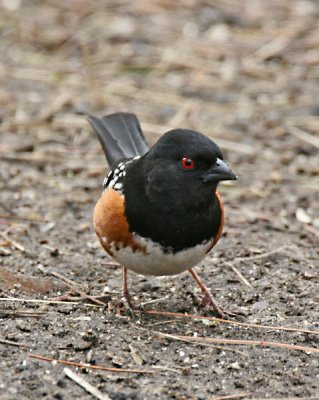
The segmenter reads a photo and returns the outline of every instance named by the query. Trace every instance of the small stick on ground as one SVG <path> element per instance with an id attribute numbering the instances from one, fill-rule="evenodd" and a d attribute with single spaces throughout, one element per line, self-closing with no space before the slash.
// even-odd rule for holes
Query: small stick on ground
<path id="1" fill-rule="evenodd" d="M 64 283 L 71 287 L 73 288 L 71 289 L 78 288 L 81 286 L 79 284 L 56 272 L 51 272 L 48 274 L 60 280 Z"/>
<path id="2" fill-rule="evenodd" d="M 24 248 L 24 246 L 15 240 L 11 238 L 7 235 L 7 232 L 0 232 L 0 235 L 8 242 L 14 247 L 24 253 L 28 255 L 29 256 L 33 257 L 33 255 Z"/>
<path id="3" fill-rule="evenodd" d="M 67 303 L 80 304 L 85 303 L 85 300 L 88 300 L 96 305 L 103 306 L 104 308 L 106 304 L 107 303 L 102 301 L 95 297 L 91 296 L 80 290 L 76 289 L 73 289 L 60 296 L 52 298 L 52 302 L 60 302 Z M 74 293 L 80 295 L 80 297 L 75 297 L 71 295 Z"/>
<path id="4" fill-rule="evenodd" d="M 143 307 L 147 305 L 161 302 L 167 300 L 167 296 L 163 296 L 163 297 L 147 301 L 141 303 L 142 308 Z"/>
<path id="5" fill-rule="evenodd" d="M 247 392 L 240 392 L 242 393 L 237 393 L 230 395 L 220 396 L 211 398 L 210 400 L 226 400 L 239 399 L 244 397 L 247 398 L 251 396 L 251 393 Z"/>
<path id="6" fill-rule="evenodd" d="M 16 311 L 0 310 L 0 317 L 2 318 L 11 317 L 9 316 L 20 317 L 33 317 L 38 318 L 46 314 L 45 312 L 26 311 Z"/>
<path id="7" fill-rule="evenodd" d="M 202 344 L 209 343 L 217 344 L 222 345 L 241 345 L 250 346 L 265 347 L 282 348 L 288 350 L 295 350 L 302 351 L 308 353 L 319 353 L 319 348 L 309 347 L 305 346 L 288 344 L 289 343 L 272 342 L 260 340 L 249 340 L 235 339 L 215 338 L 199 337 L 180 335 L 175 335 L 154 331 L 149 331 L 152 333 L 175 340 L 183 340 Z"/>
<path id="8" fill-rule="evenodd" d="M 144 374 L 153 374 L 153 372 L 145 370 L 131 369 L 126 369 L 110 367 L 100 366 L 74 362 L 69 361 L 65 360 L 57 359 L 40 355 L 32 354 L 28 354 L 29 357 L 34 359 L 62 364 L 86 369 L 90 369 L 99 370 L 118 373 L 123 373 Z"/>
<path id="9" fill-rule="evenodd" d="M 12 341 L 1 339 L 0 340 L 0 344 L 12 346 L 22 348 L 29 348 L 27 349 L 31 348 L 31 346 L 26 344 L 19 343 Z"/>
<path id="10" fill-rule="evenodd" d="M 259 254 L 255 256 L 241 257 L 236 258 L 236 262 L 243 261 L 255 260 L 264 258 L 282 251 L 283 250 L 288 247 L 290 246 L 286 245 L 283 245 L 273 250 L 263 253 Z"/>
<path id="11" fill-rule="evenodd" d="M 310 144 L 315 147 L 319 148 L 319 141 L 318 137 L 316 137 L 301 129 L 295 126 L 289 126 L 285 128 L 287 129 L 287 131 L 294 136 L 307 143 Z"/>
<path id="12" fill-rule="evenodd" d="M 77 374 L 70 369 L 66 367 L 63 370 L 64 374 L 70 379 L 80 386 L 93 396 L 100 400 L 111 400 L 111 398 L 106 394 L 104 394 L 98 389 L 92 385 L 82 377 L 78 374 Z"/>
<path id="13" fill-rule="evenodd" d="M 57 278 L 62 281 L 68 286 L 72 289 L 71 290 L 78 294 L 83 298 L 87 299 L 96 304 L 103 306 L 105 306 L 105 303 L 98 299 L 93 296 L 91 296 L 87 294 L 83 291 L 78 288 L 79 285 L 78 284 L 63 276 L 58 273 L 54 272 L 52 272 L 51 275 Z M 60 297 L 63 299 L 67 299 L 67 296 L 66 298 Z"/>
<path id="14" fill-rule="evenodd" d="M 241 273 L 231 262 L 227 262 L 226 265 L 228 265 L 237 275 L 240 281 L 245 285 L 252 289 L 253 289 L 253 287 Z"/>
<path id="15" fill-rule="evenodd" d="M 173 372 L 178 374 L 182 374 L 183 372 L 183 368 L 181 367 L 176 367 L 180 369 L 178 369 L 170 367 L 163 366 L 159 365 L 153 365 L 152 367 L 155 369 L 166 371 Z"/>
<path id="16" fill-rule="evenodd" d="M 194 337 L 189 338 L 180 336 L 167 334 L 157 331 L 149 330 L 139 327 L 138 329 L 144 330 L 148 332 L 159 336 L 176 340 L 192 344 L 196 343 L 194 342 L 195 341 L 190 339 Z M 248 357 L 248 354 L 244 352 L 230 347 L 226 347 L 221 345 L 215 345 L 211 343 L 206 343 L 202 341 L 197 343 L 202 346 L 208 346 L 211 348 L 219 349 L 220 350 L 233 352 Z"/>
<path id="17" fill-rule="evenodd" d="M 306 230 L 317 237 L 318 239 L 319 237 L 319 230 L 312 226 L 308 225 L 304 225 L 304 229 Z"/>
<path id="18" fill-rule="evenodd" d="M 230 324 L 250 328 L 264 329 L 271 330 L 278 330 L 283 331 L 303 333 L 310 334 L 319 335 L 319 331 L 316 331 L 299 328 L 287 327 L 281 326 L 261 325 L 235 321 L 218 318 L 199 315 L 168 312 L 164 312 L 153 310 L 148 311 L 144 311 L 144 313 L 152 315 L 156 315 L 169 316 L 179 318 L 186 318 L 195 319 L 208 320 L 220 323 Z"/>
<path id="19" fill-rule="evenodd" d="M 96 307 L 101 308 L 101 305 L 86 303 L 85 303 L 78 301 L 65 301 L 53 299 L 46 300 L 40 299 L 33 299 L 13 298 L 0 298 L 0 303 L 1 301 L 8 302 L 13 302 L 32 303 L 45 304 L 66 305 L 77 305 L 81 304 L 85 306 L 92 307 Z"/>
<path id="20" fill-rule="evenodd" d="M 0 214 L 0 219 L 14 220 L 18 221 L 22 221 L 36 223 L 44 223 L 46 222 L 45 219 L 37 218 L 26 217 L 12 214 Z"/>

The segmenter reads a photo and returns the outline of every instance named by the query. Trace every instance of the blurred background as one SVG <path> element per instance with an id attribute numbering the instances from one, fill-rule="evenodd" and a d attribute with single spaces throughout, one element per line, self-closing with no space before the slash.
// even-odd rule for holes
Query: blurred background
<path id="1" fill-rule="evenodd" d="M 233 201 L 239 224 L 262 218 L 284 228 L 296 222 L 318 237 L 318 206 L 319 90 L 319 6 L 317 1 L 305 0 L 242 1 L 222 0 L 211 1 L 183 0 L 173 2 L 165 0 L 147 1 L 38 1 L 2 0 L 0 19 L 0 69 L 1 169 L 2 213 L 8 207 L 25 216 L 34 213 L 48 219 L 57 207 L 41 207 L 41 193 L 49 187 L 56 193 L 71 195 L 71 190 L 78 190 L 80 198 L 85 190 L 97 189 L 96 177 L 105 173 L 104 159 L 99 145 L 84 116 L 93 113 L 100 115 L 117 111 L 128 111 L 138 114 L 149 142 L 154 143 L 161 134 L 170 128 L 185 127 L 198 130 L 214 138 L 226 154 L 226 158 L 240 176 L 239 183 L 227 190 Z"/>
<path id="2" fill-rule="evenodd" d="M 201 270 L 204 280 L 217 291 L 217 298 L 225 306 L 236 305 L 246 309 L 251 320 L 267 323 L 285 320 L 287 324 L 318 320 L 319 160 L 319 2 L 315 0 L 142 0 L 138 1 L 60 0 L 0 0 L 0 264 L 0 290 L 3 296 L 51 296 L 57 286 L 52 274 L 62 274 L 94 294 L 120 291 L 120 269 L 110 266 L 110 261 L 97 242 L 91 224 L 93 206 L 100 195 L 102 182 L 107 168 L 101 148 L 86 120 L 86 114 L 102 115 L 119 111 L 136 112 L 149 142 L 154 143 L 161 134 L 171 128 L 182 127 L 198 130 L 213 138 L 223 150 L 225 158 L 240 177 L 237 182 L 220 186 L 226 210 L 225 234 L 215 251 L 204 263 L 211 266 Z M 191 300 L 181 293 L 179 286 L 189 283 L 185 275 L 176 278 L 176 289 L 171 278 L 146 279 L 132 274 L 137 301 L 161 298 L 169 293 L 170 298 L 155 307 L 184 312 L 191 309 Z M 259 353 L 250 362 L 257 365 L 273 393 L 285 394 L 289 386 L 281 375 L 280 358 L 274 357 L 273 374 L 269 381 L 269 356 L 261 357 Z M 226 394 L 239 387 L 239 371 L 234 369 L 214 384 Z M 313 374 L 311 386 L 302 372 L 292 394 L 304 396 L 312 394 L 318 380 Z M 204 385 L 200 390 L 187 378 L 183 378 L 187 397 L 197 389 L 198 398 L 207 398 L 208 392 L 203 392 L 207 375 L 196 378 Z M 45 340 L 43 325 L 30 326 L 29 332 L 41 330 L 43 350 L 54 348 L 49 336 Z M 246 376 L 244 389 L 261 388 L 252 376 Z M 5 329 L 9 336 L 22 331 L 18 326 L 8 324 Z M 68 321 L 68 335 L 76 335 L 80 328 Z M 109 328 L 116 335 L 124 330 L 113 321 Z M 72 353 L 71 347 L 60 354 L 69 357 Z M 172 398 L 165 392 L 159 392 L 159 398 Z M 41 369 L 36 381 L 41 388 Z M 9 370 L 8 379 L 16 375 Z"/>
<path id="3" fill-rule="evenodd" d="M 182 0 L 174 2 L 164 0 L 148 1 L 41 1 L 1 0 L 0 5 L 1 51 L 0 78 L 1 157 L 10 159 L 17 157 L 39 163 L 50 160 L 67 164 L 70 173 L 87 173 L 102 163 L 92 156 L 100 150 L 83 115 L 95 113 L 100 115 L 116 111 L 129 111 L 137 114 L 150 141 L 154 142 L 158 136 L 170 128 L 186 127 L 198 130 L 214 138 L 226 152 L 229 163 L 238 166 L 241 180 L 234 192 L 251 190 L 257 195 L 262 195 L 271 181 L 279 184 L 275 190 L 287 192 L 290 185 L 297 183 L 311 191 L 314 184 L 318 189 L 318 165 L 317 161 L 319 118 L 318 86 L 319 72 L 319 9 L 317 1 L 303 0 L 244 1 L 218 0 L 214 1 Z M 312 204 L 308 198 L 298 201 L 291 198 L 295 210 L 301 205 L 304 220 L 313 220 Z M 21 173 L 11 168 L 10 179 L 21 179 Z M 44 162 L 45 171 L 51 167 Z M 2 178 L 2 186 L 8 177 Z"/>

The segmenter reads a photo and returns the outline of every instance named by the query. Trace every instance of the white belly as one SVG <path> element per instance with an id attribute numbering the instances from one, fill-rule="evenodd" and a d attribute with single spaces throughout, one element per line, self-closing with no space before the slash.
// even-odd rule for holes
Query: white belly
<path id="1" fill-rule="evenodd" d="M 146 254 L 140 251 L 133 252 L 130 247 L 115 249 L 115 246 L 110 246 L 114 258 L 123 266 L 139 274 L 160 276 L 165 275 L 172 275 L 180 273 L 188 269 L 193 267 L 198 263 L 206 256 L 207 252 L 211 245 L 211 241 L 207 241 L 190 249 L 180 251 L 174 254 L 170 253 L 165 253 L 160 245 L 156 244 L 150 240 L 139 237 L 134 235 L 134 240 L 146 247 Z"/>

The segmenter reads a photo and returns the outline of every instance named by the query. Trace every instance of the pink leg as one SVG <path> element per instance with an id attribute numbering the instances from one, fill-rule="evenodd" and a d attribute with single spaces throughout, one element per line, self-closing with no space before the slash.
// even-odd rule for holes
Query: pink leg
<path id="1" fill-rule="evenodd" d="M 127 268 L 123 267 L 123 284 L 122 291 L 123 299 L 125 303 L 132 312 L 133 310 L 133 305 L 131 297 L 129 292 L 128 285 L 127 277 L 128 273 Z"/>
<path id="2" fill-rule="evenodd" d="M 220 307 L 217 303 L 214 297 L 207 287 L 203 284 L 196 272 L 191 268 L 189 270 L 190 273 L 193 277 L 200 288 L 204 295 L 204 297 L 202 303 L 205 306 L 211 306 L 216 313 L 219 317 L 224 319 L 226 318 L 226 314 L 225 313 Z"/>

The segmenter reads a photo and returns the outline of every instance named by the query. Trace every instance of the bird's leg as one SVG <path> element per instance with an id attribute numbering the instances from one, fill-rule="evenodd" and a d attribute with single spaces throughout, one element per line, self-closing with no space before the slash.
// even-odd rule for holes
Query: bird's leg
<path id="1" fill-rule="evenodd" d="M 130 293 L 129 292 L 128 285 L 128 281 L 127 277 L 128 273 L 127 268 L 123 267 L 123 280 L 122 285 L 123 283 L 122 290 L 122 297 L 124 304 L 129 310 L 132 314 L 133 312 L 133 305 Z"/>
<path id="2" fill-rule="evenodd" d="M 226 314 L 217 303 L 214 297 L 207 287 L 203 284 L 198 275 L 191 267 L 189 270 L 190 273 L 193 277 L 200 288 L 204 295 L 204 297 L 202 301 L 202 305 L 207 306 L 211 306 L 216 313 L 219 317 L 224 319 L 226 318 Z"/>

